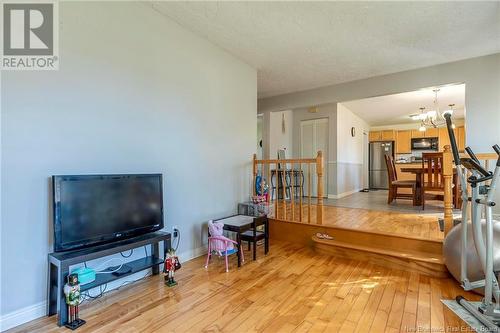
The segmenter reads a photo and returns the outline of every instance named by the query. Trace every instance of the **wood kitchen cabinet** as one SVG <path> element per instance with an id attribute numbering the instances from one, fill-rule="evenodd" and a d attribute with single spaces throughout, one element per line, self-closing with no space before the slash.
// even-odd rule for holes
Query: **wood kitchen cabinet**
<path id="1" fill-rule="evenodd" d="M 429 128 L 424 132 L 424 137 L 429 138 L 434 137 L 438 137 L 439 133 L 439 132 L 438 128 Z"/>
<path id="2" fill-rule="evenodd" d="M 369 142 L 384 141 L 395 141 L 396 154 L 408 154 L 412 152 L 411 147 L 411 138 L 433 138 L 437 137 L 439 141 L 439 151 L 444 151 L 444 146 L 449 145 L 450 143 L 446 126 L 439 128 L 428 128 L 426 131 L 422 132 L 417 129 L 411 130 L 400 130 L 396 131 L 392 130 L 372 131 L 369 132 Z M 455 136 L 457 141 L 457 145 L 460 152 L 463 152 L 465 148 L 465 130 L 463 126 L 461 126 L 454 129 Z"/>
<path id="3" fill-rule="evenodd" d="M 381 141 L 382 136 L 382 132 L 380 131 L 370 131 L 369 134 L 369 141 L 372 142 L 377 141 Z"/>
<path id="4" fill-rule="evenodd" d="M 423 138 L 438 137 L 438 129 L 436 128 L 429 128 L 425 130 L 427 131 L 412 130 L 412 138 Z"/>
<path id="5" fill-rule="evenodd" d="M 393 130 L 385 130 L 381 131 L 381 137 L 382 141 L 394 141 L 395 139 L 395 131 Z"/>
<path id="6" fill-rule="evenodd" d="M 424 138 L 425 136 L 424 132 L 422 132 L 417 129 L 415 130 L 411 130 L 411 138 Z"/>
<path id="7" fill-rule="evenodd" d="M 460 152 L 463 152 L 465 148 L 465 130 L 463 126 L 461 126 L 454 129 L 454 132 L 457 143 L 458 148 Z M 447 145 L 450 145 L 450 142 L 447 129 L 446 127 L 441 127 L 443 128 L 439 128 L 439 133 L 438 137 L 439 141 L 439 151 L 444 151 L 444 147 Z"/>
<path id="8" fill-rule="evenodd" d="M 369 134 L 369 140 L 370 142 L 383 141 L 394 141 L 395 139 L 395 131 L 393 130 L 384 130 L 380 131 L 370 131 Z"/>
<path id="9" fill-rule="evenodd" d="M 447 145 L 450 145 L 450 142 L 448 134 L 447 129 L 446 127 L 440 127 L 438 131 L 439 149 L 439 151 L 444 151 L 444 147 Z"/>
<path id="10" fill-rule="evenodd" d="M 465 141 L 466 143 L 465 136 L 465 129 L 462 125 L 461 127 L 457 127 L 455 133 L 456 133 L 457 141 L 457 145 L 460 152 L 466 151 L 465 150 Z"/>
<path id="11" fill-rule="evenodd" d="M 400 154 L 411 153 L 411 141 L 412 131 L 410 130 L 401 130 L 396 132 L 396 153 Z"/>

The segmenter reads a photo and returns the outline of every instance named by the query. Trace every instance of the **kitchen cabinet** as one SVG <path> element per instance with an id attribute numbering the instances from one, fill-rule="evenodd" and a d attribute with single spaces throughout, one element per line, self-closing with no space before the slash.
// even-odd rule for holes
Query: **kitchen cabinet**
<path id="1" fill-rule="evenodd" d="M 393 130 L 385 130 L 381 131 L 381 137 L 382 141 L 394 141 L 395 139 L 395 131 Z"/>
<path id="2" fill-rule="evenodd" d="M 456 128 L 457 144 L 459 151 L 461 152 L 465 151 L 465 145 L 466 147 L 465 141 L 466 143 L 465 136 L 465 128 L 462 126 Z"/>
<path id="3" fill-rule="evenodd" d="M 381 141 L 382 136 L 382 132 L 380 131 L 370 131 L 369 134 L 369 141 L 372 142 L 377 141 Z"/>
<path id="4" fill-rule="evenodd" d="M 380 141 L 395 141 L 395 152 L 398 154 L 409 154 L 412 152 L 411 147 L 411 138 L 433 138 L 437 137 L 439 141 L 439 151 L 444 151 L 444 146 L 449 145 L 450 143 L 446 126 L 439 128 L 428 128 L 426 131 L 422 132 L 417 129 L 409 130 L 400 130 L 396 131 L 392 130 L 372 131 L 369 132 L 369 142 Z M 454 129 L 455 136 L 457 141 L 457 145 L 460 152 L 463 152 L 465 148 L 465 129 L 463 125 Z"/>
<path id="5" fill-rule="evenodd" d="M 427 128 L 426 131 L 412 130 L 412 138 L 425 138 L 438 137 L 438 129 L 436 128 Z"/>
<path id="6" fill-rule="evenodd" d="M 396 153 L 401 154 L 411 153 L 411 141 L 412 131 L 410 130 L 401 130 L 396 132 Z"/>
<path id="7" fill-rule="evenodd" d="M 447 128 L 442 126 L 439 130 L 438 141 L 439 139 L 439 151 L 444 151 L 444 147 L 447 145 L 450 145 L 450 142 Z M 464 151 L 465 145 L 465 134 L 464 127 L 458 127 L 453 130 L 456 138 L 457 144 L 459 151 Z"/>
<path id="8" fill-rule="evenodd" d="M 370 131 L 369 134 L 369 140 L 370 142 L 383 141 L 394 141 L 395 139 L 395 131 L 393 130 L 384 130 L 380 131 Z"/>
<path id="9" fill-rule="evenodd" d="M 439 149 L 439 151 L 444 151 L 444 148 L 445 146 L 450 144 L 449 136 L 448 135 L 447 128 L 445 127 L 440 127 L 438 131 Z"/>
<path id="10" fill-rule="evenodd" d="M 424 132 L 424 137 L 429 138 L 434 137 L 438 137 L 439 133 L 437 132 L 439 132 L 438 128 L 429 128 Z"/>
<path id="11" fill-rule="evenodd" d="M 424 132 L 418 130 L 418 129 L 416 130 L 411 130 L 411 138 L 421 138 L 425 137 Z"/>

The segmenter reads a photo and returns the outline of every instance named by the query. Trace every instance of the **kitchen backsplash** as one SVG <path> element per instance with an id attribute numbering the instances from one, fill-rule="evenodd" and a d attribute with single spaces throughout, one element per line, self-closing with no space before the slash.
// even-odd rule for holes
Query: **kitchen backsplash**
<path id="1" fill-rule="evenodd" d="M 431 152 L 436 152 L 432 150 L 424 151 L 426 150 L 420 150 L 418 151 L 412 151 L 412 153 L 408 154 L 396 154 L 395 158 L 396 162 L 405 162 L 407 163 L 412 162 L 416 160 L 418 161 L 421 160 L 422 156 L 422 153 Z"/>

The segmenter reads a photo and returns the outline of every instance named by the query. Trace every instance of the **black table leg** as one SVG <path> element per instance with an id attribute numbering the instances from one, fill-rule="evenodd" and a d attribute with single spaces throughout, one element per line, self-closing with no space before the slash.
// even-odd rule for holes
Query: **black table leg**
<path id="1" fill-rule="evenodd" d="M 48 301 L 47 308 L 47 316 L 51 316 L 57 314 L 58 291 L 59 286 L 58 283 L 58 267 L 49 260 L 48 263 L 48 293 L 47 297 Z"/>
<path id="2" fill-rule="evenodd" d="M 237 253 L 238 267 L 241 267 L 241 252 L 242 250 L 240 232 L 237 232 L 237 243 L 238 249 Z"/>
<path id="3" fill-rule="evenodd" d="M 155 243 L 153 244 L 152 245 L 153 251 L 152 256 L 155 257 L 160 258 L 159 243 Z M 160 266 L 156 265 L 152 267 L 152 274 L 155 275 L 159 274 L 159 267 Z"/>
<path id="4" fill-rule="evenodd" d="M 58 286 L 58 293 L 59 295 L 57 301 L 57 306 L 59 310 L 59 313 L 57 322 L 58 326 L 62 326 L 67 323 L 68 317 L 67 305 L 63 288 L 67 277 L 69 273 L 69 267 L 60 265 L 58 268 L 57 282 Z"/>

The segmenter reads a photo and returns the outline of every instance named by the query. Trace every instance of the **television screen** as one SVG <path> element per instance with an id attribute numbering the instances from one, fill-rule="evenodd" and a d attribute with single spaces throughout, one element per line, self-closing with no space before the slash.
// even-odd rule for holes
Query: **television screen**
<path id="1" fill-rule="evenodd" d="M 53 176 L 55 252 L 79 248 L 119 239 L 135 236 L 163 228 L 162 174 L 146 174 L 136 175 L 129 174 L 125 175 L 94 175 L 72 176 Z"/>

